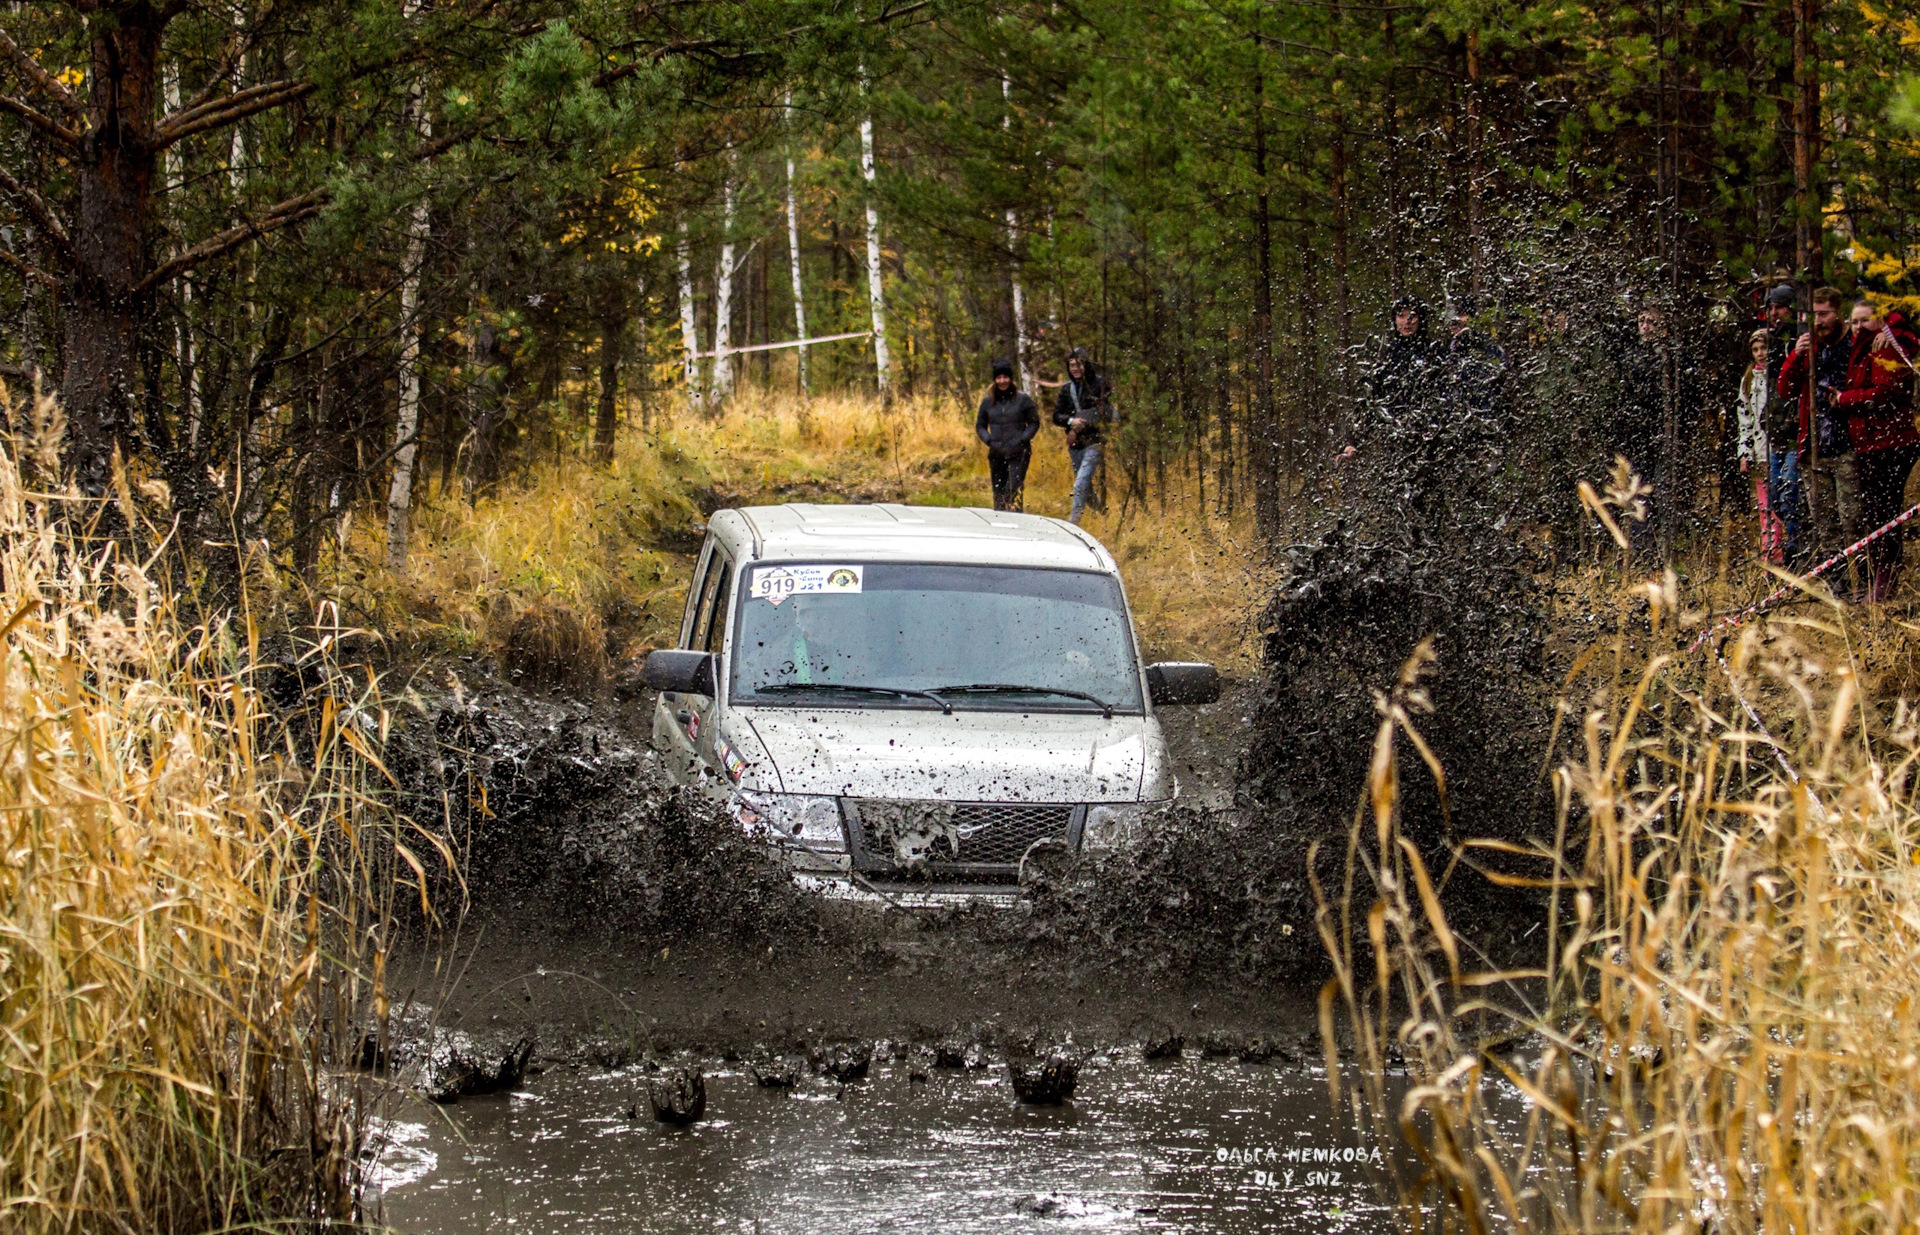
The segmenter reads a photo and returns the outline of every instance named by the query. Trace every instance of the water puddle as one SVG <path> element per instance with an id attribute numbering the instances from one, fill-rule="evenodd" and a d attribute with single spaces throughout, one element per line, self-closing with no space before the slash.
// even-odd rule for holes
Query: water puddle
<path id="1" fill-rule="evenodd" d="M 412 1106 L 384 1125 L 373 1196 L 389 1225 L 415 1235 L 469 1235 L 478 1230 L 667 1232 L 938 1231 L 941 1235 L 1021 1229 L 1385 1232 L 1393 1225 L 1373 1187 L 1361 1143 L 1332 1114 L 1323 1075 L 1315 1068 L 1264 1066 L 1192 1056 L 1166 1063 L 1144 1063 L 1135 1051 L 1089 1061 L 1071 1104 L 1057 1109 L 1015 1104 L 1004 1068 L 934 1071 L 926 1082 L 910 1081 L 906 1063 L 874 1063 L 870 1079 L 843 1087 L 817 1078 L 790 1092 L 765 1090 L 738 1068 L 709 1074 L 707 1120 L 687 1130 L 658 1125 L 648 1111 L 641 1072 L 560 1068 L 531 1079 L 522 1092 L 444 1107 Z"/>

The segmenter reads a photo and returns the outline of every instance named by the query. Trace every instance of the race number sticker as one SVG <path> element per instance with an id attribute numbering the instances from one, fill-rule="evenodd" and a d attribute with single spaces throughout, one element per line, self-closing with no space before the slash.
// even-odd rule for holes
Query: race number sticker
<path id="1" fill-rule="evenodd" d="M 864 567 L 860 565 L 791 565 L 755 568 L 749 595 L 778 606 L 791 596 L 824 593 L 858 593 L 862 592 Z"/>

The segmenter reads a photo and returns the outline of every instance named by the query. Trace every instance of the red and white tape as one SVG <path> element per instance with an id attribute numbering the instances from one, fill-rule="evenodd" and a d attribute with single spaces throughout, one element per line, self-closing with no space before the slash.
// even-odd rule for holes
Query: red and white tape
<path id="1" fill-rule="evenodd" d="M 1702 632 L 1688 648 L 1689 652 L 1697 650 L 1722 631 L 1739 625 L 1764 612 L 1798 589 L 1797 582 L 1783 585 L 1760 601 L 1737 613 L 1726 616 Z M 1821 563 L 1801 578 L 1800 582 L 1817 578 L 1833 567 L 1845 561 L 1877 540 L 1905 524 L 1920 512 L 1920 504 L 1916 504 L 1892 520 Z"/>

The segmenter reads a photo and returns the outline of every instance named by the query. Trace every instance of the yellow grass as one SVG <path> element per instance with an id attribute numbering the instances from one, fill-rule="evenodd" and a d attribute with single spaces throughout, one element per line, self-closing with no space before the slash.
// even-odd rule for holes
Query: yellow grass
<path id="1" fill-rule="evenodd" d="M 573 457 L 539 467 L 528 485 L 504 484 L 470 508 L 458 494 L 427 494 L 416 506 L 408 569 L 397 577 L 384 566 L 384 529 L 362 523 L 345 555 L 322 580 L 322 590 L 340 597 L 357 619 L 389 636 L 404 652 L 408 645 L 456 652 L 501 651 L 528 622 L 573 623 L 590 659 L 586 676 L 597 677 L 609 655 L 620 651 L 609 631 L 656 637 L 677 624 L 685 572 L 685 556 L 661 548 L 661 542 L 686 543 L 700 519 L 689 496 L 699 480 L 697 468 L 668 448 L 628 441 L 611 470 Z"/>
<path id="2" fill-rule="evenodd" d="M 122 475 L 113 507 L 136 527 L 123 541 L 75 542 L 63 521 L 99 514 L 94 503 L 30 492 L 57 467 L 58 417 L 44 398 L 31 415 L 37 440 L 0 444 L 0 1030 L 0 1229 L 20 1233 L 215 1229 L 259 1219 L 352 1219 L 356 1144 L 349 1094 L 324 1079 L 341 1054 L 337 1033 L 361 1008 L 354 962 L 381 946 L 372 888 L 392 885 L 383 819 L 359 790 L 384 722 L 366 681 L 342 678 L 322 649 L 309 649 L 310 708 L 283 722 L 263 712 L 245 625 L 190 623 L 156 571 L 122 555 L 127 544 L 154 545 L 168 522 L 157 491 L 143 495 Z"/>
<path id="3" fill-rule="evenodd" d="M 1864 689 L 1856 614 L 1838 604 L 1743 629 L 1728 645 L 1724 666 L 1712 652 L 1638 657 L 1633 646 L 1673 647 L 1693 629 L 1670 573 L 1621 595 L 1615 637 L 1600 642 L 1572 678 L 1567 718 L 1574 753 L 1552 773 L 1560 811 L 1522 851 L 1470 844 L 1456 856 L 1540 889 L 1547 918 L 1536 951 L 1496 973 L 1453 933 L 1434 893 L 1442 881 L 1399 831 L 1401 755 L 1418 751 L 1419 656 L 1383 706 L 1369 788 L 1348 843 L 1350 894 L 1327 889 L 1319 921 L 1339 975 L 1323 991 L 1322 1018 L 1331 1051 L 1336 1016 L 1345 1018 L 1364 1065 L 1362 1084 L 1342 1095 L 1379 1134 L 1414 1146 L 1421 1164 L 1394 1176 L 1412 1228 L 1743 1232 L 1912 1231 L 1920 1222 L 1920 813 L 1914 801 L 1920 726 L 1909 703 L 1872 700 Z M 1388 1062 L 1398 1055 L 1411 1073 L 1404 1094 L 1388 1089 Z M 1517 1121 L 1495 1118 L 1496 1087 L 1522 1112 Z"/>
<path id="4" fill-rule="evenodd" d="M 504 485 L 470 508 L 455 495 L 428 494 L 418 509 L 408 572 L 397 580 L 382 567 L 383 531 L 363 524 L 326 583 L 361 619 L 399 639 L 461 652 L 491 650 L 517 660 L 516 629 L 577 625 L 582 638 L 611 662 L 670 640 L 677 625 L 701 499 L 707 506 L 809 501 L 989 506 L 991 501 L 984 450 L 973 435 L 973 409 L 931 401 L 901 402 L 889 410 L 866 398 L 819 397 L 807 402 L 748 389 L 717 419 L 680 410 L 657 414 L 651 433 L 623 430 L 615 463 L 607 468 L 575 458 L 537 467 L 527 485 Z M 1253 564 L 1251 517 L 1243 510 L 1230 520 L 1202 505 L 1176 468 L 1165 504 L 1131 505 L 1121 521 L 1118 466 L 1109 465 L 1110 510 L 1089 515 L 1085 525 L 1120 561 L 1149 656 L 1213 659 L 1243 673 L 1253 668 L 1252 613 L 1262 594 L 1261 573 Z M 1027 511 L 1064 516 L 1070 507 L 1071 476 L 1059 432 L 1049 426 L 1037 444 L 1026 493 Z"/>

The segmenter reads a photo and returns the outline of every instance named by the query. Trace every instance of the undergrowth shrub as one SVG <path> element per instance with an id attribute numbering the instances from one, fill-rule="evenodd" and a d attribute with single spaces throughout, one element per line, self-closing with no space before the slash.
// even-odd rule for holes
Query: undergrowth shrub
<path id="1" fill-rule="evenodd" d="M 331 661 L 338 631 L 315 631 L 300 660 L 314 686 L 294 713 L 269 714 L 255 685 L 256 631 L 244 618 L 195 621 L 167 584 L 165 491 L 120 472 L 106 504 L 49 490 L 58 465 L 58 409 L 44 396 L 8 411 L 25 436 L 0 441 L 0 1090 L 0 1228 L 13 1232 L 192 1231 L 265 1223 L 355 1219 L 361 1090 L 336 1075 L 349 1020 L 383 1008 L 384 926 L 400 881 L 421 866 L 370 793 L 385 719 L 376 690 Z M 78 532 L 117 521 L 124 531 L 112 539 Z"/>

